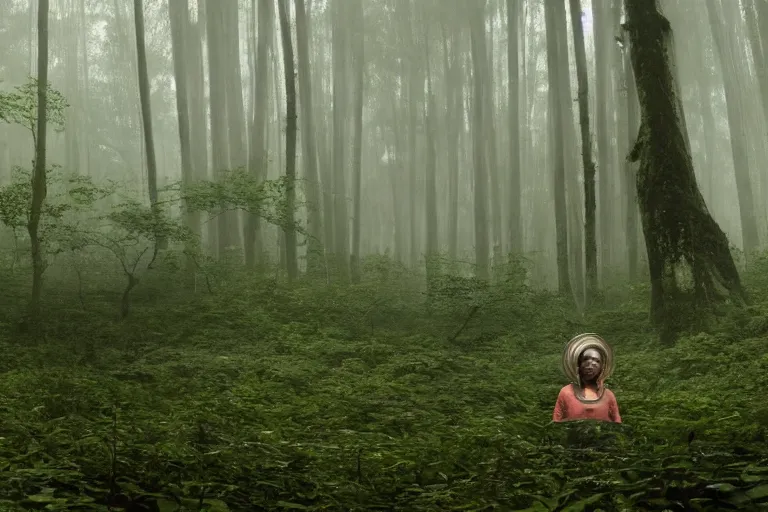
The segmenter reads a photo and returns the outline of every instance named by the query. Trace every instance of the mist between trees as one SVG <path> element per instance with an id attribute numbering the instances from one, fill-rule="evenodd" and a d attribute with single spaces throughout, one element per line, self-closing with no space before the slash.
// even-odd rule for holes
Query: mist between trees
<path id="1" fill-rule="evenodd" d="M 662 326 L 680 290 L 690 290 L 697 303 L 745 298 L 737 273 L 764 244 L 768 230 L 766 200 L 768 6 L 764 0 L 661 1 L 651 14 L 640 0 L 533 2 L 518 0 L 430 0 L 160 1 L 0 0 L 0 159 L 5 261 L 16 269 L 26 267 L 31 248 L 34 285 L 29 318 L 37 316 L 44 275 L 61 271 L 57 255 L 101 254 L 114 259 L 126 280 L 121 314 L 128 315 L 131 290 L 160 257 L 180 256 L 189 274 L 202 283 L 208 265 L 224 259 L 254 270 L 276 261 L 290 282 L 305 276 L 331 282 L 359 282 L 365 260 L 381 255 L 412 269 L 424 269 L 427 284 L 446 272 L 498 281 L 514 266 L 531 288 L 559 290 L 582 312 L 615 282 L 651 282 L 651 316 Z M 664 58 L 653 57 L 653 37 L 663 37 Z M 47 92 L 48 109 L 38 109 L 38 99 Z"/>
<path id="2" fill-rule="evenodd" d="M 768 502 L 768 404 L 768 344 L 768 0 L 29 0 L 0 0 L 0 424 L 0 510 L 426 510 L 758 510 Z M 615 349 L 616 369 L 608 381 L 624 423 L 550 422 L 562 382 L 560 354 L 567 339 L 584 332 L 600 333 Z"/>

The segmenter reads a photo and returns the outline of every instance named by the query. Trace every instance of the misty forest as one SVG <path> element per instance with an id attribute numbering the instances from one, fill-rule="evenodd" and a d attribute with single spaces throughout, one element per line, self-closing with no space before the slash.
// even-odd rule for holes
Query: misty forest
<path id="1" fill-rule="evenodd" d="M 768 0 L 0 0 L 0 510 L 501 511 L 768 510 L 768 120 Z M 565 343 L 584 332 L 600 334 L 614 348 L 616 368 L 606 385 L 615 393 L 623 422 L 552 422 L 557 391 L 568 382 L 560 367 Z"/>

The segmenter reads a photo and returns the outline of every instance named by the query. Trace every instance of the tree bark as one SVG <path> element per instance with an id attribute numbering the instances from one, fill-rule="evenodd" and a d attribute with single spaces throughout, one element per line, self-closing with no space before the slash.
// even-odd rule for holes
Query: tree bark
<path id="1" fill-rule="evenodd" d="M 252 132 L 250 136 L 249 171 L 253 176 L 260 180 L 267 179 L 267 164 L 266 129 L 267 124 L 269 101 L 269 84 L 268 80 L 269 60 L 269 52 L 274 30 L 274 8 L 272 0 L 258 0 L 258 28 L 254 85 Z M 244 242 L 245 248 L 245 260 L 247 268 L 254 268 L 257 262 L 261 262 L 263 255 L 261 221 L 256 215 L 246 215 L 245 222 Z"/>
<path id="2" fill-rule="evenodd" d="M 344 11 L 346 2 L 342 0 L 332 0 L 331 7 L 334 11 L 332 19 L 333 83 L 333 146 L 332 151 L 333 169 L 335 217 L 334 239 L 334 250 L 337 270 L 342 280 L 348 279 L 349 273 L 349 239 L 348 234 L 349 224 L 347 204 L 346 176 L 347 134 L 346 124 L 348 111 L 348 85 L 347 81 L 349 44 L 347 22 Z"/>
<path id="3" fill-rule="evenodd" d="M 581 17 L 582 13 L 580 0 L 570 0 L 570 10 L 573 32 L 578 89 L 579 120 L 582 149 L 582 161 L 584 176 L 585 237 L 584 241 L 586 279 L 586 304 L 589 305 L 593 300 L 598 288 L 596 226 L 596 199 L 595 182 L 596 168 L 593 158 L 589 114 L 589 101 L 587 64 L 583 28 Z"/>
<path id="4" fill-rule="evenodd" d="M 548 111 L 550 128 L 549 132 L 552 136 L 550 147 L 554 154 L 553 174 L 557 264 L 558 274 L 558 290 L 564 296 L 571 296 L 571 291 L 568 260 L 568 236 L 566 203 L 564 137 L 562 124 L 562 106 L 558 92 L 560 81 L 560 74 L 565 70 L 559 69 L 561 62 L 558 49 L 557 33 L 555 25 L 555 5 L 549 1 L 545 6 L 545 14 L 547 45 L 548 95 Z"/>
<path id="5" fill-rule="evenodd" d="M 636 181 L 637 175 L 635 163 L 630 162 L 627 155 L 621 155 L 626 178 L 624 182 L 626 199 L 625 235 L 628 254 L 628 273 L 630 281 L 634 282 L 638 277 L 638 211 Z M 639 109 L 637 93 L 630 55 L 629 47 L 624 49 L 624 74 L 626 85 L 626 101 L 627 147 L 630 148 L 636 138 L 639 125 Z"/>
<path id="6" fill-rule="evenodd" d="M 32 192 L 28 231 L 31 243 L 31 259 L 33 272 L 32 281 L 32 289 L 29 307 L 29 318 L 31 325 L 35 328 L 39 325 L 40 319 L 41 301 L 43 278 L 45 267 L 42 244 L 39 235 L 39 227 L 43 206 L 47 193 L 46 166 L 47 130 L 47 99 L 48 77 L 48 28 L 49 6 L 48 0 L 40 0 L 38 6 L 38 66 L 37 108 L 35 162 L 31 185 Z"/>
<path id="7" fill-rule="evenodd" d="M 298 81 L 302 115 L 300 119 L 301 123 L 302 157 L 306 182 L 307 208 L 307 228 L 308 232 L 307 245 L 307 274 L 316 274 L 320 272 L 323 266 L 324 251 L 323 240 L 323 221 L 331 223 L 332 219 L 323 219 L 321 213 L 322 208 L 320 192 L 320 181 L 318 169 L 318 156 L 314 118 L 313 94 L 310 63 L 309 40 L 310 29 L 304 0 L 295 0 L 296 12 L 296 33 L 298 72 Z"/>
<path id="8" fill-rule="evenodd" d="M 484 102 L 485 85 L 482 80 L 483 74 L 483 67 L 487 59 L 485 35 L 485 0 L 469 7 L 472 63 L 473 86 L 472 97 L 472 123 L 474 182 L 474 210 L 476 275 L 478 279 L 488 280 L 490 268 L 488 221 L 488 170 L 486 164 L 486 148 L 483 128 L 485 120 Z"/>
<path id="9" fill-rule="evenodd" d="M 278 0 L 278 8 L 283 51 L 284 70 L 286 89 L 286 171 L 287 185 L 286 190 L 287 216 L 284 230 L 285 255 L 288 279 L 290 283 L 298 277 L 296 234 L 293 226 L 295 214 L 296 143 L 297 137 L 296 81 L 295 76 L 294 55 L 291 34 L 291 29 L 286 4 L 287 0 Z"/>
<path id="10" fill-rule="evenodd" d="M 158 200 L 157 183 L 157 169 L 151 115 L 150 90 L 147 66 L 145 39 L 143 5 L 143 0 L 134 0 L 134 15 L 136 36 L 139 90 L 140 94 L 142 121 L 144 130 L 144 140 L 147 162 L 147 174 L 148 192 L 151 205 L 155 206 Z"/>
<path id="11" fill-rule="evenodd" d="M 593 35 L 594 39 L 596 86 L 595 90 L 596 104 L 596 117 L 595 121 L 597 149 L 597 208 L 599 236 L 599 271 L 606 269 L 612 264 L 612 235 L 613 231 L 611 190 L 612 178 L 610 166 L 611 146 L 609 127 L 610 66 L 609 49 L 611 38 L 609 4 L 607 0 L 592 1 Z"/>
<path id="12" fill-rule="evenodd" d="M 180 144 L 180 148 L 182 183 L 183 188 L 187 189 L 194 180 L 195 174 L 191 148 L 192 141 L 191 137 L 189 109 L 189 94 L 187 85 L 188 67 L 189 59 L 186 52 L 187 33 L 189 29 L 189 11 L 188 0 L 177 0 L 168 3 L 171 32 L 175 85 L 176 83 L 176 103 Z M 200 235 L 200 221 L 198 213 L 187 210 L 185 212 L 185 225 L 198 236 Z M 189 264 L 194 264 L 190 259 Z"/>
<path id="13" fill-rule="evenodd" d="M 506 0 L 507 13 L 507 53 L 508 75 L 508 95 L 509 107 L 508 111 L 509 143 L 509 186 L 507 215 L 509 224 L 509 242 L 510 250 L 518 254 L 523 253 L 522 239 L 521 200 L 521 181 L 520 126 L 519 55 L 518 32 L 521 0 Z"/>
<path id="14" fill-rule="evenodd" d="M 224 19 L 221 5 L 215 1 L 207 1 L 205 5 L 205 24 L 209 67 L 208 65 L 209 85 L 211 141 L 212 163 L 214 176 L 217 181 L 222 179 L 224 173 L 231 168 L 229 151 L 227 113 L 226 88 L 226 49 L 224 45 L 224 38 L 222 34 Z M 219 257 L 224 257 L 230 242 L 228 238 L 229 228 L 229 216 L 223 213 L 218 216 L 215 225 L 217 236 L 216 245 Z"/>
<path id="15" fill-rule="evenodd" d="M 693 285 L 693 296 L 699 304 L 707 304 L 726 297 L 741 302 L 745 298 L 738 273 L 730 252 L 727 237 L 709 213 L 697 185 L 692 160 L 682 128 L 682 103 L 675 93 L 676 86 L 668 55 L 671 50 L 671 27 L 668 21 L 658 10 L 655 0 L 625 0 L 627 20 L 624 26 L 629 35 L 631 58 L 640 103 L 642 124 L 638 138 L 630 155 L 632 161 L 639 161 L 637 192 L 648 258 L 651 284 L 651 318 L 661 330 L 662 339 L 672 339 L 676 331 L 677 309 L 684 301 L 674 273 L 683 263 L 690 269 Z"/>
<path id="16" fill-rule="evenodd" d="M 558 77 L 557 91 L 560 108 L 560 116 L 555 123 L 561 127 L 563 136 L 566 220 L 569 279 L 571 292 L 578 310 L 584 311 L 585 286 L 583 234 L 584 219 L 582 209 L 583 202 L 582 191 L 579 182 L 579 172 L 576 153 L 577 149 L 577 135 L 574 116 L 569 64 L 567 16 L 564 0 L 554 3 L 554 26 L 557 37 Z"/>
<path id="17" fill-rule="evenodd" d="M 438 253 L 438 224 L 436 180 L 436 153 L 435 130 L 436 104 L 433 90 L 430 54 L 430 40 L 428 31 L 424 40 L 425 58 L 425 63 L 427 82 L 426 99 L 424 107 L 424 120 L 426 144 L 425 183 L 425 227 L 426 237 L 425 264 L 428 290 L 432 288 L 437 269 L 436 260 Z"/>
<path id="18" fill-rule="evenodd" d="M 362 0 L 355 0 L 352 6 L 354 12 L 353 21 L 353 35 L 352 54 L 354 80 L 353 113 L 352 177 L 353 211 L 352 238 L 352 247 L 350 261 L 351 275 L 353 282 L 359 282 L 361 278 L 360 259 L 361 229 L 361 197 L 362 165 L 364 78 L 365 65 L 364 56 L 364 20 Z"/>

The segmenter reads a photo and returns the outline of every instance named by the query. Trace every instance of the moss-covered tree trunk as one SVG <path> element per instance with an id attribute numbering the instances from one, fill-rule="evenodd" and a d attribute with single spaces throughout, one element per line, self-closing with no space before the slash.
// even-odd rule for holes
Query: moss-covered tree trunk
<path id="1" fill-rule="evenodd" d="M 727 237 L 709 213 L 695 179 L 692 159 L 685 139 L 682 104 L 675 92 L 677 88 L 670 64 L 672 31 L 668 20 L 658 11 L 657 0 L 625 0 L 627 21 L 623 28 L 628 31 L 631 47 L 631 58 L 641 110 L 641 126 L 637 141 L 629 157 L 633 161 L 640 161 L 637 176 L 637 192 L 643 230 L 647 248 L 651 285 L 651 318 L 664 333 L 673 328 L 676 306 L 684 297 L 676 279 L 677 271 L 686 265 L 690 272 L 693 296 L 698 304 L 708 304 L 726 297 L 741 303 L 744 298 L 739 276 L 730 252 Z"/>

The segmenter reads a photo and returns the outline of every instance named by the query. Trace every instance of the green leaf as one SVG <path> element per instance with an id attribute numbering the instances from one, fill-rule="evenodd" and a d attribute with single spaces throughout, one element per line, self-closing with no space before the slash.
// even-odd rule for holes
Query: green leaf
<path id="1" fill-rule="evenodd" d="M 724 493 L 728 493 L 732 492 L 737 489 L 736 487 L 731 484 L 727 483 L 718 483 L 712 484 L 707 486 L 708 489 L 712 489 Z"/>
<path id="2" fill-rule="evenodd" d="M 599 493 L 583 499 L 568 505 L 562 509 L 562 512 L 579 512 L 584 511 L 587 506 L 595 503 L 601 500 L 607 493 Z"/>
<path id="3" fill-rule="evenodd" d="M 309 507 L 299 504 L 290 502 L 282 501 L 278 501 L 277 506 L 285 509 L 294 510 L 309 510 Z"/>
<path id="4" fill-rule="evenodd" d="M 768 497 L 768 484 L 764 484 L 753 488 L 747 491 L 746 494 L 750 499 L 755 500 L 759 500 Z"/>

